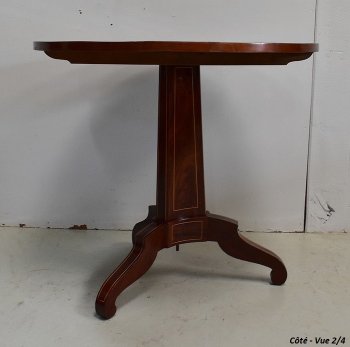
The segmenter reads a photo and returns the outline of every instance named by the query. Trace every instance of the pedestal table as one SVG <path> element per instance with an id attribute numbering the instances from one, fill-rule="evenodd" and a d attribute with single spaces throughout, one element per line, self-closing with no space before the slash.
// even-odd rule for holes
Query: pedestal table
<path id="1" fill-rule="evenodd" d="M 139 278 L 150 268 L 161 249 L 176 246 L 182 243 L 206 241 L 216 241 L 223 251 L 232 257 L 260 264 L 271 268 L 271 284 L 282 285 L 287 279 L 287 271 L 281 259 L 274 253 L 248 240 L 239 233 L 237 221 L 207 212 L 205 207 L 202 136 L 200 88 L 200 65 L 284 65 L 290 62 L 306 59 L 319 49 L 316 43 L 241 43 L 203 42 L 110 42 L 63 41 L 59 42 L 34 42 L 34 49 L 43 51 L 52 58 L 66 60 L 75 64 L 142 64 L 159 65 L 158 157 L 157 172 L 157 204 L 149 207 L 148 217 L 134 226 L 132 234 L 133 247 L 129 254 L 104 282 L 97 296 L 96 303 L 96 311 L 102 317 L 108 319 L 116 313 L 115 301 L 121 292 Z"/>

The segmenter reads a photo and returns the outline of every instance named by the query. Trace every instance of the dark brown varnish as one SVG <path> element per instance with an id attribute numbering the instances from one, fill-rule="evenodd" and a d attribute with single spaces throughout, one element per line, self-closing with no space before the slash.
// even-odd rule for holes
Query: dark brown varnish
<path id="1" fill-rule="evenodd" d="M 72 63 L 89 64 L 132 64 L 171 65 L 274 65 L 287 64 L 292 61 L 307 59 L 314 52 L 318 50 L 318 45 L 313 43 L 252 43 L 218 42 L 181 42 L 155 41 L 133 42 L 106 42 L 84 41 L 60 41 L 58 42 L 34 42 L 34 49 L 44 51 L 51 58 L 67 60 Z"/>
<path id="2" fill-rule="evenodd" d="M 238 231 L 238 221 L 209 213 L 205 208 L 203 157 L 200 89 L 200 64 L 244 65 L 255 64 L 263 65 L 286 64 L 292 61 L 305 59 L 318 49 L 317 44 L 280 44 L 185 42 L 35 42 L 35 49 L 42 50 L 51 57 L 68 60 L 73 63 L 144 64 L 159 64 L 158 160 L 157 175 L 157 204 L 149 207 L 148 217 L 143 221 L 136 224 L 132 233 L 132 249 L 127 257 L 110 275 L 103 284 L 96 298 L 96 312 L 105 319 L 111 318 L 116 312 L 115 301 L 121 292 L 144 274 L 151 267 L 159 250 L 185 243 L 192 242 L 215 241 L 226 254 L 239 259 L 256 263 L 271 268 L 271 284 L 282 285 L 287 279 L 287 271 L 281 259 L 274 253 L 244 238 Z"/>

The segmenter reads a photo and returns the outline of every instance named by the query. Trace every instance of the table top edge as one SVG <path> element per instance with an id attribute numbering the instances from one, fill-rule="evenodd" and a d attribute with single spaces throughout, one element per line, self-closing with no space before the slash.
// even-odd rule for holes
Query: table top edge
<path id="1" fill-rule="evenodd" d="M 34 41 L 33 46 L 34 50 L 45 51 L 95 51 L 106 50 L 134 52 L 172 52 L 177 53 L 181 52 L 188 53 L 234 53 L 309 53 L 317 52 L 319 48 L 318 43 L 291 43 L 285 42 L 281 43 L 273 42 L 228 42 L 174 41 Z"/>

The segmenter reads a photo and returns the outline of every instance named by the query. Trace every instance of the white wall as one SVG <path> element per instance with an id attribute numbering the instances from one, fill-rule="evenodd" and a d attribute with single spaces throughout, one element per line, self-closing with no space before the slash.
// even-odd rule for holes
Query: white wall
<path id="1" fill-rule="evenodd" d="M 146 215 L 147 205 L 155 203 L 157 95 L 157 67 L 71 65 L 67 62 L 54 60 L 32 49 L 32 40 L 172 40 L 313 42 L 315 0 L 227 0 L 129 1 L 66 0 L 58 1 L 21 0 L 1 1 L 0 17 L 0 164 L 0 224 L 9 225 L 67 227 L 73 224 L 86 224 L 90 227 L 107 228 L 129 228 Z M 207 210 L 239 219 L 241 229 L 294 231 L 303 229 L 308 130 L 311 98 L 312 64 L 312 59 L 280 67 L 203 67 L 202 72 L 202 99 L 203 107 Z"/>
<path id="2" fill-rule="evenodd" d="M 307 221 L 307 231 L 350 231 L 350 29 L 349 25 L 350 11 L 350 4 L 348 0 L 339 0 L 335 2 L 331 0 L 322 0 L 318 2 L 317 39 L 321 48 L 315 59 L 315 86 L 310 153 L 310 164 Z"/>

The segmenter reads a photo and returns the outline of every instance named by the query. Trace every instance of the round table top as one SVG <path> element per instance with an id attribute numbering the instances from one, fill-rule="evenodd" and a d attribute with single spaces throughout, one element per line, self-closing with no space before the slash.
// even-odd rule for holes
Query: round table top
<path id="1" fill-rule="evenodd" d="M 318 44 L 312 43 L 249 43 L 227 42 L 190 42 L 168 41 L 150 41 L 116 42 L 78 41 L 56 41 L 54 42 L 34 42 L 34 49 L 44 51 L 51 58 L 67 60 L 73 63 L 108 64 L 141 64 L 164 65 L 266 65 L 287 64 L 292 61 L 307 59 L 314 52 L 318 51 Z"/>

